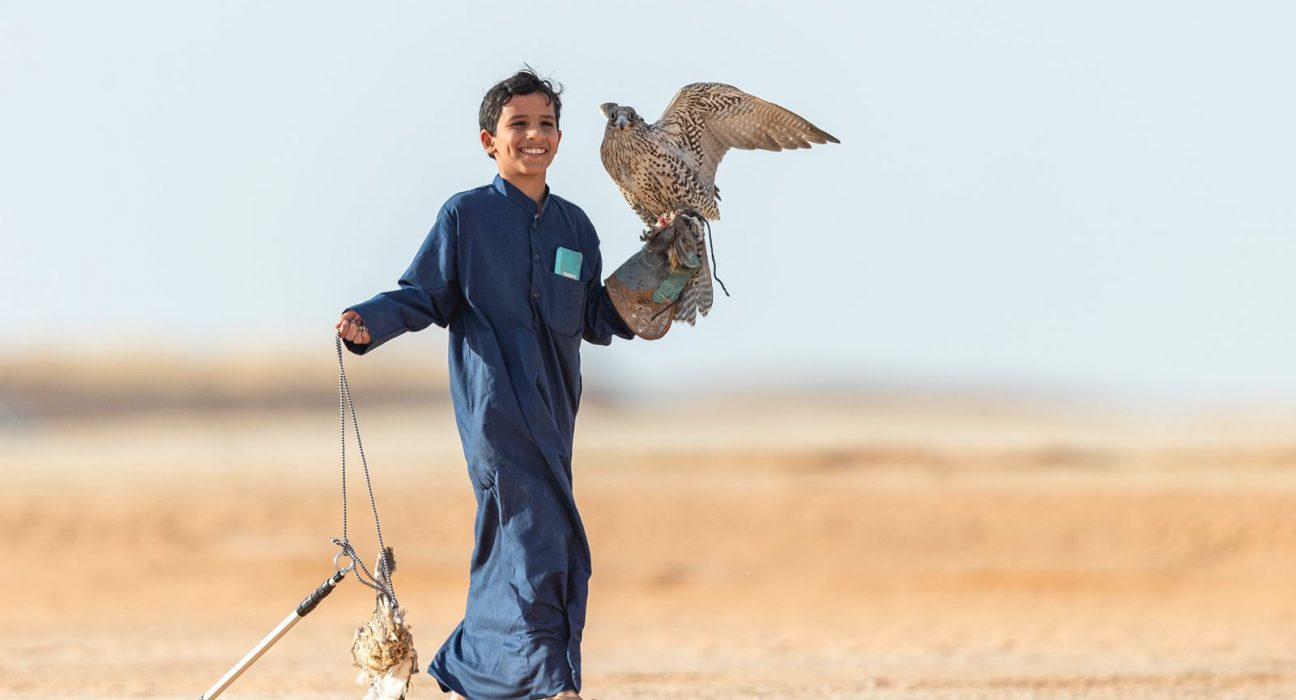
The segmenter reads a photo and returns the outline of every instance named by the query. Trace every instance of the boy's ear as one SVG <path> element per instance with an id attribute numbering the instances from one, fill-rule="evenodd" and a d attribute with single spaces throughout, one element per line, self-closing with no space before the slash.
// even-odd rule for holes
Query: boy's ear
<path id="1" fill-rule="evenodd" d="M 493 159 L 494 159 L 496 151 L 496 147 L 494 143 L 494 138 L 487 130 L 483 129 L 480 132 L 480 140 L 483 148 L 488 155 Z"/>

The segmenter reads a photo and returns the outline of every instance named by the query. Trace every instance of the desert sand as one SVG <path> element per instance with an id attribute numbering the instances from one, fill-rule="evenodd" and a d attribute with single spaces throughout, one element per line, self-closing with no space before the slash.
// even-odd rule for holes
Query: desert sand
<path id="1" fill-rule="evenodd" d="M 575 485 L 593 548 L 595 569 L 585 647 L 585 698 L 1044 698 L 1293 698 L 1296 687 L 1296 412 L 1179 412 L 889 396 L 722 395 L 681 405 L 602 400 L 592 391 L 579 419 Z M 248 369 L 143 361 L 80 370 L 56 364 L 8 363 L 0 406 L 4 575 L 0 575 L 0 698 L 196 698 L 331 572 L 332 538 L 341 533 L 335 400 L 327 357 L 315 366 Z M 424 658 L 429 658 L 462 614 L 474 506 L 449 406 L 434 369 L 353 363 L 351 378 L 387 540 L 401 560 L 396 584 Z M 349 579 L 221 697 L 230 698 L 360 698 L 347 655 L 352 634 L 373 609 L 370 592 Z M 376 551 L 360 480 L 353 485 L 352 537 L 363 553 Z M 433 681 L 420 674 L 411 697 L 442 698 Z"/>

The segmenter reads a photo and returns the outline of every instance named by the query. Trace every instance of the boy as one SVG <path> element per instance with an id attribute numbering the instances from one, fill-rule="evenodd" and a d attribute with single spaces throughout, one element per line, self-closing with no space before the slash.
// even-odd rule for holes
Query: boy
<path id="1" fill-rule="evenodd" d="M 466 614 L 427 668 L 444 691 L 476 700 L 495 698 L 579 698 L 581 644 L 591 557 L 572 491 L 571 458 L 574 423 L 581 392 L 579 349 L 582 340 L 606 346 L 614 336 L 629 339 L 634 335 L 615 310 L 602 283 L 599 240 L 582 209 L 550 193 L 545 176 L 561 142 L 559 91 L 527 69 L 493 86 L 484 97 L 479 114 L 481 145 L 500 171 L 492 184 L 455 195 L 441 208 L 435 224 L 396 289 L 345 310 L 335 327 L 353 353 L 363 354 L 407 331 L 418 331 L 433 323 L 449 329 L 451 391 L 456 418 L 478 507 Z"/>

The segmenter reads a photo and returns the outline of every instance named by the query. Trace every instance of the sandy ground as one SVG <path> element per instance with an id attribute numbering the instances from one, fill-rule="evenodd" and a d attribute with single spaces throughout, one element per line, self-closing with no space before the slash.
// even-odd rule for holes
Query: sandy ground
<path id="1" fill-rule="evenodd" d="M 1292 698 L 1296 688 L 1296 415 L 1157 416 L 838 398 L 749 397 L 680 407 L 586 403 L 578 430 L 577 491 L 596 557 L 585 656 L 586 698 Z M 331 537 L 340 533 L 336 421 L 326 399 L 297 406 L 147 408 L 80 416 L 51 409 L 42 420 L 12 419 L 0 430 L 0 528 L 7 567 L 0 588 L 0 698 L 197 697 L 331 571 Z M 364 378 L 353 378 L 385 530 L 402 563 L 396 582 L 422 652 L 429 658 L 463 611 L 473 503 L 446 400 L 366 402 Z M 368 591 L 349 580 L 223 696 L 229 698 L 359 698 L 348 656 L 351 634 L 372 609 Z M 353 502 L 354 539 L 373 550 L 363 499 Z M 427 675 L 419 675 L 412 697 L 441 697 Z"/>

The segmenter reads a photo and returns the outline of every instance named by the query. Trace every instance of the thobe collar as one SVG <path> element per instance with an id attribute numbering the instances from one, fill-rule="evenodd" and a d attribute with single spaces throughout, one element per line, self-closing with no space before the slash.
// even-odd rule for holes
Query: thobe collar
<path id="1" fill-rule="evenodd" d="M 514 185 L 508 182 L 501 175 L 496 175 L 493 184 L 496 190 L 505 196 L 511 201 L 527 209 L 528 213 L 537 217 L 544 209 L 549 195 L 549 187 L 546 183 L 543 200 L 539 205 Z"/>

